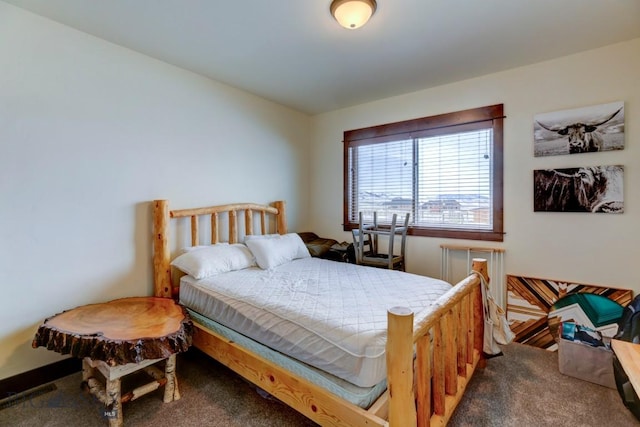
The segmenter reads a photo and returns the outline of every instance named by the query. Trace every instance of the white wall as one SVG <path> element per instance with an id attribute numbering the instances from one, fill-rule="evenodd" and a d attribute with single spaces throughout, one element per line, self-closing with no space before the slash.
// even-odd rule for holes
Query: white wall
<path id="1" fill-rule="evenodd" d="M 31 342 L 38 325 L 47 317 L 75 306 L 127 296 L 152 294 L 150 200 L 167 197 L 175 208 L 244 201 L 265 202 L 286 199 L 290 229 L 296 230 L 301 218 L 308 218 L 307 205 L 308 183 L 304 170 L 308 159 L 310 117 L 101 40 L 0 2 L 0 233 L 0 281 L 4 293 L 0 307 L 0 380 L 59 359 L 60 355 L 42 348 L 31 349 Z"/>
<path id="2" fill-rule="evenodd" d="M 438 277 L 440 269 L 440 244 L 445 243 L 506 248 L 505 269 L 507 274 L 590 283 L 640 290 L 640 279 L 636 268 L 640 230 L 640 45 L 640 38 L 631 41 L 550 61 L 328 113 L 314 117 L 314 142 L 311 149 L 312 168 L 311 191 L 312 228 L 319 234 L 350 241 L 350 235 L 342 231 L 342 131 L 500 103 L 504 103 L 506 117 L 504 132 L 504 211 L 506 236 L 503 243 L 473 242 L 409 236 L 407 251 L 409 271 Z M 625 101 L 626 129 L 626 145 L 623 151 L 582 154 L 578 155 L 534 158 L 532 130 L 534 114 L 610 102 Z M 622 163 L 625 167 L 625 213 L 621 215 L 566 213 L 534 213 L 532 173 L 534 169 Z"/>

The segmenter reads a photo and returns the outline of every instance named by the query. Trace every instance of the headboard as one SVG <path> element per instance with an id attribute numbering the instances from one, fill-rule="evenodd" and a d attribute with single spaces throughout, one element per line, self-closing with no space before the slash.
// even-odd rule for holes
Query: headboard
<path id="1" fill-rule="evenodd" d="M 154 221 L 154 296 L 171 298 L 177 296 L 178 287 L 172 285 L 171 263 L 171 251 L 169 241 L 171 228 L 170 223 L 171 219 L 190 217 L 191 246 L 200 245 L 199 225 L 201 216 L 210 216 L 211 231 L 210 244 L 222 242 L 238 243 L 244 235 L 277 233 L 286 235 L 287 231 L 285 208 L 285 201 L 276 201 L 271 206 L 252 203 L 240 203 L 176 210 L 169 210 L 169 200 L 155 200 L 153 209 Z M 238 215 L 244 216 L 244 227 L 242 235 L 238 222 Z M 259 234 L 254 227 L 255 223 L 259 223 Z M 221 236 L 225 229 L 229 230 L 227 236 Z M 276 226 L 274 230 L 269 230 L 272 225 Z"/>

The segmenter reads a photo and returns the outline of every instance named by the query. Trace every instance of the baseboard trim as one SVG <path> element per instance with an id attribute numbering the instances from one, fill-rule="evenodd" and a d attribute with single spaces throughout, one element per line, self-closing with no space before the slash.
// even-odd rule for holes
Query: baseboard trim
<path id="1" fill-rule="evenodd" d="M 66 376 L 81 371 L 81 360 L 77 358 L 69 358 L 28 371 L 2 380 L 0 380 L 0 400 L 7 398 Z"/>

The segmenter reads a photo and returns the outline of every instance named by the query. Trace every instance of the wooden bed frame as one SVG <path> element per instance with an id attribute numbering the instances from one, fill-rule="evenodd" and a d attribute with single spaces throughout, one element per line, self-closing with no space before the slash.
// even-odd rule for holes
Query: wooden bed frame
<path id="1" fill-rule="evenodd" d="M 387 365 L 388 388 L 367 411 L 296 375 L 202 326 L 195 322 L 193 345 L 248 380 L 320 425 L 371 426 L 405 427 L 410 426 L 445 426 L 459 402 L 475 369 L 485 364 L 482 351 L 483 337 L 483 312 L 478 273 L 472 273 L 435 302 L 432 311 L 413 331 L 413 313 L 407 308 L 391 307 L 388 312 Z M 198 225 L 202 216 L 210 216 L 212 244 L 222 241 L 239 242 L 238 213 L 244 214 L 243 235 L 277 233 L 287 233 L 284 201 L 275 202 L 273 206 L 245 203 L 170 211 L 168 200 L 155 200 L 154 205 L 154 295 L 177 298 L 178 284 L 172 285 L 171 257 L 169 244 L 170 220 L 177 218 L 190 218 L 191 230 L 191 246 L 199 245 Z M 486 260 L 478 259 L 473 261 L 473 268 L 488 280 Z M 228 238 L 220 240 L 223 220 L 229 229 Z M 254 233 L 254 226 L 259 223 L 259 233 Z"/>

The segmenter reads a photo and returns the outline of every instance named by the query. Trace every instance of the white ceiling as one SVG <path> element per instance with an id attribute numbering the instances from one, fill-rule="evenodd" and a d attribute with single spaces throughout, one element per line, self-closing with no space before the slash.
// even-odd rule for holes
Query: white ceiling
<path id="1" fill-rule="evenodd" d="M 533 63 L 640 37 L 640 0 L 378 0 L 378 9 L 368 24 L 358 30 L 345 30 L 329 14 L 329 0 L 5 0 L 10 3 L 109 41 L 309 114 L 320 113 Z"/>

